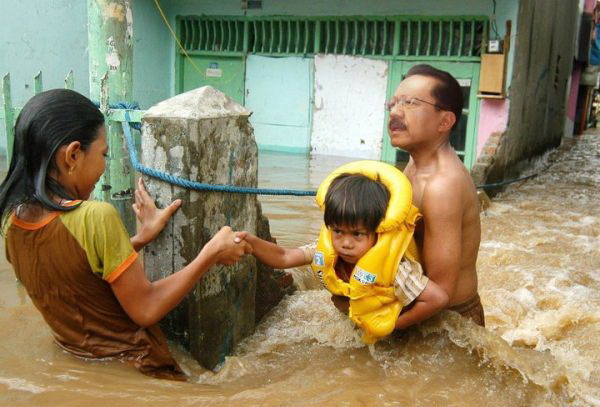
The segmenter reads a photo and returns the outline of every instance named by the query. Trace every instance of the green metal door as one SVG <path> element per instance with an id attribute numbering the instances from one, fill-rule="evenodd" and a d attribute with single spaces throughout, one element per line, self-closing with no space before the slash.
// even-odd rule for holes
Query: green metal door
<path id="1" fill-rule="evenodd" d="M 310 150 L 310 131 L 313 58 L 285 57 L 278 58 L 250 55 L 247 59 L 246 84 L 246 107 L 253 112 L 250 119 L 255 131 L 255 137 L 259 148 L 278 151 L 305 153 Z"/>
<path id="2" fill-rule="evenodd" d="M 203 86 L 209 85 L 223 92 L 240 104 L 244 104 L 244 58 L 240 56 L 232 56 L 190 55 L 188 60 L 184 55 L 179 55 L 177 85 L 177 94 Z"/>
<path id="3" fill-rule="evenodd" d="M 240 104 L 244 104 L 244 58 L 238 56 L 228 57 L 224 56 L 196 55 L 190 55 L 189 59 L 180 55 L 179 68 L 179 72 L 177 93 L 181 93 L 204 86 L 209 85 L 219 90 Z"/>
<path id="4" fill-rule="evenodd" d="M 190 19 L 183 17 L 177 17 L 178 43 L 179 48 L 176 58 L 176 76 L 175 89 L 176 93 L 180 93 L 203 86 L 209 85 L 223 92 L 240 104 L 244 104 L 244 71 L 245 67 L 244 44 L 244 23 L 234 18 L 212 18 Z"/>
<path id="5" fill-rule="evenodd" d="M 463 161 L 466 167 L 470 169 L 476 160 L 476 153 L 478 110 L 477 91 L 479 83 L 479 72 L 480 64 L 476 63 L 458 62 L 424 61 L 392 61 L 388 78 L 388 89 L 387 93 L 388 99 L 392 97 L 396 88 L 411 67 L 418 64 L 425 63 L 450 73 L 458 80 L 463 91 L 464 105 L 462 116 L 459 124 L 451 134 L 450 141 L 459 156 Z M 395 162 L 406 153 L 391 146 L 387 126 L 389 114 L 386 113 L 383 139 L 382 160 Z"/>

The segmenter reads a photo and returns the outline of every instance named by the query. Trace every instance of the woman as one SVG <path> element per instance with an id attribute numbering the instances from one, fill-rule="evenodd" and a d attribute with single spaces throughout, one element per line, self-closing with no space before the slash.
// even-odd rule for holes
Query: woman
<path id="1" fill-rule="evenodd" d="M 195 259 L 180 271 L 158 281 L 150 282 L 146 277 L 137 252 L 157 236 L 181 203 L 179 199 L 163 210 L 158 211 L 140 179 L 135 194 L 134 210 L 141 224 L 138 233 L 130 239 L 116 210 L 106 202 L 88 201 L 96 183 L 104 171 L 108 148 L 103 115 L 90 100 L 72 90 L 56 89 L 37 94 L 23 108 L 16 122 L 14 149 L 8 174 L 0 187 L 0 206 L 8 260 L 13 266 L 16 275 L 50 327 L 59 346 L 76 355 L 88 358 L 114 357 L 131 362 L 143 373 L 157 377 L 184 380 L 185 376 L 171 355 L 157 322 L 180 302 L 202 276 L 215 264 L 232 264 L 251 249 L 246 242 L 240 240 L 229 227 L 222 228 L 202 249 Z"/>

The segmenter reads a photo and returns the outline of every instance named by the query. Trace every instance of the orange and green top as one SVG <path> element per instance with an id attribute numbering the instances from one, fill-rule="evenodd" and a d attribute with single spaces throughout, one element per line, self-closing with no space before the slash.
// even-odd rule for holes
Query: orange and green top
<path id="1" fill-rule="evenodd" d="M 172 357 L 163 334 L 158 326 L 143 328 L 135 324 L 123 310 L 112 290 L 110 284 L 118 279 L 136 260 L 138 255 L 133 248 L 126 230 L 116 210 L 110 204 L 96 201 L 76 201 L 69 204 L 79 206 L 75 209 L 65 212 L 52 212 L 39 222 L 27 222 L 13 215 L 6 233 L 6 257 L 15 270 L 15 274 L 50 327 L 59 346 L 76 355 L 91 358 L 115 357 L 132 362 L 143 373 L 158 377 L 182 379 L 184 375 Z"/>

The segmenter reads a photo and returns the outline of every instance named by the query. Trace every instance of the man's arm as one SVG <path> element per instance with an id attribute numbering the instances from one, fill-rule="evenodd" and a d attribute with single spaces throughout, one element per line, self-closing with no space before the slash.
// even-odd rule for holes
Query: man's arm
<path id="1" fill-rule="evenodd" d="M 425 288 L 415 300 L 410 309 L 400 315 L 397 320 L 395 325 L 395 329 L 403 329 L 427 319 L 434 315 L 445 307 L 448 302 L 448 296 L 444 290 L 432 280 L 429 280 Z"/>
<path id="2" fill-rule="evenodd" d="M 463 202 L 460 181 L 455 177 L 436 177 L 428 182 L 423 194 L 422 209 L 424 224 L 424 229 L 422 255 L 422 264 L 428 277 L 440 286 L 446 293 L 451 303 L 456 290 L 461 262 Z"/>

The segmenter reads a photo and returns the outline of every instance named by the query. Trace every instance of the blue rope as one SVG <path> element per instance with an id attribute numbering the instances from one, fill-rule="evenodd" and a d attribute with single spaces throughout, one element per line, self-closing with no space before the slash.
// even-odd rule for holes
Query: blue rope
<path id="1" fill-rule="evenodd" d="M 123 128 L 127 141 L 130 156 L 130 160 L 136 171 L 152 177 L 157 178 L 169 183 L 181 186 L 188 189 L 248 194 L 267 195 L 315 196 L 317 191 L 309 191 L 277 189 L 265 189 L 245 187 L 239 187 L 227 185 L 215 185 L 196 182 L 173 176 L 144 166 L 139 163 L 129 127 L 131 127 L 138 131 L 141 130 L 141 123 L 133 122 L 132 123 L 128 112 L 126 110 L 125 115 L 127 122 L 122 123 Z M 540 172 L 526 176 L 494 183 L 479 185 L 475 189 L 486 189 L 495 188 L 526 180 L 538 176 Z M 130 102 L 122 101 L 112 104 L 108 104 L 110 109 L 141 110 L 137 102 Z M 98 108 L 99 102 L 93 102 Z"/>
<path id="2" fill-rule="evenodd" d="M 115 109 L 136 110 L 141 110 L 137 102 L 131 102 L 121 101 L 116 103 L 109 103 L 108 107 L 111 109 Z M 136 130 L 141 131 L 141 123 L 133 122 L 129 122 L 130 126 Z M 91 102 L 97 107 L 100 108 L 100 103 L 96 101 Z M 129 116 L 127 116 L 127 117 L 129 121 Z"/>
<path id="3" fill-rule="evenodd" d="M 533 174 L 517 178 L 499 182 L 487 184 L 477 186 L 476 188 L 479 189 L 486 189 L 495 188 L 503 186 L 522 181 L 535 177 L 539 175 L 539 173 L 534 173 L 536 174 Z"/>
<path id="4" fill-rule="evenodd" d="M 126 122 L 122 122 L 123 131 L 125 135 L 131 163 L 135 170 L 150 177 L 156 178 L 169 183 L 193 190 L 234 193 L 264 195 L 281 195 L 304 196 L 315 196 L 317 191 L 290 190 L 288 189 L 270 189 L 246 187 L 242 187 L 227 185 L 216 185 L 196 182 L 185 179 L 147 167 L 141 164 L 138 159 L 131 132 L 129 123 L 130 117 L 126 110 L 125 115 Z"/>

